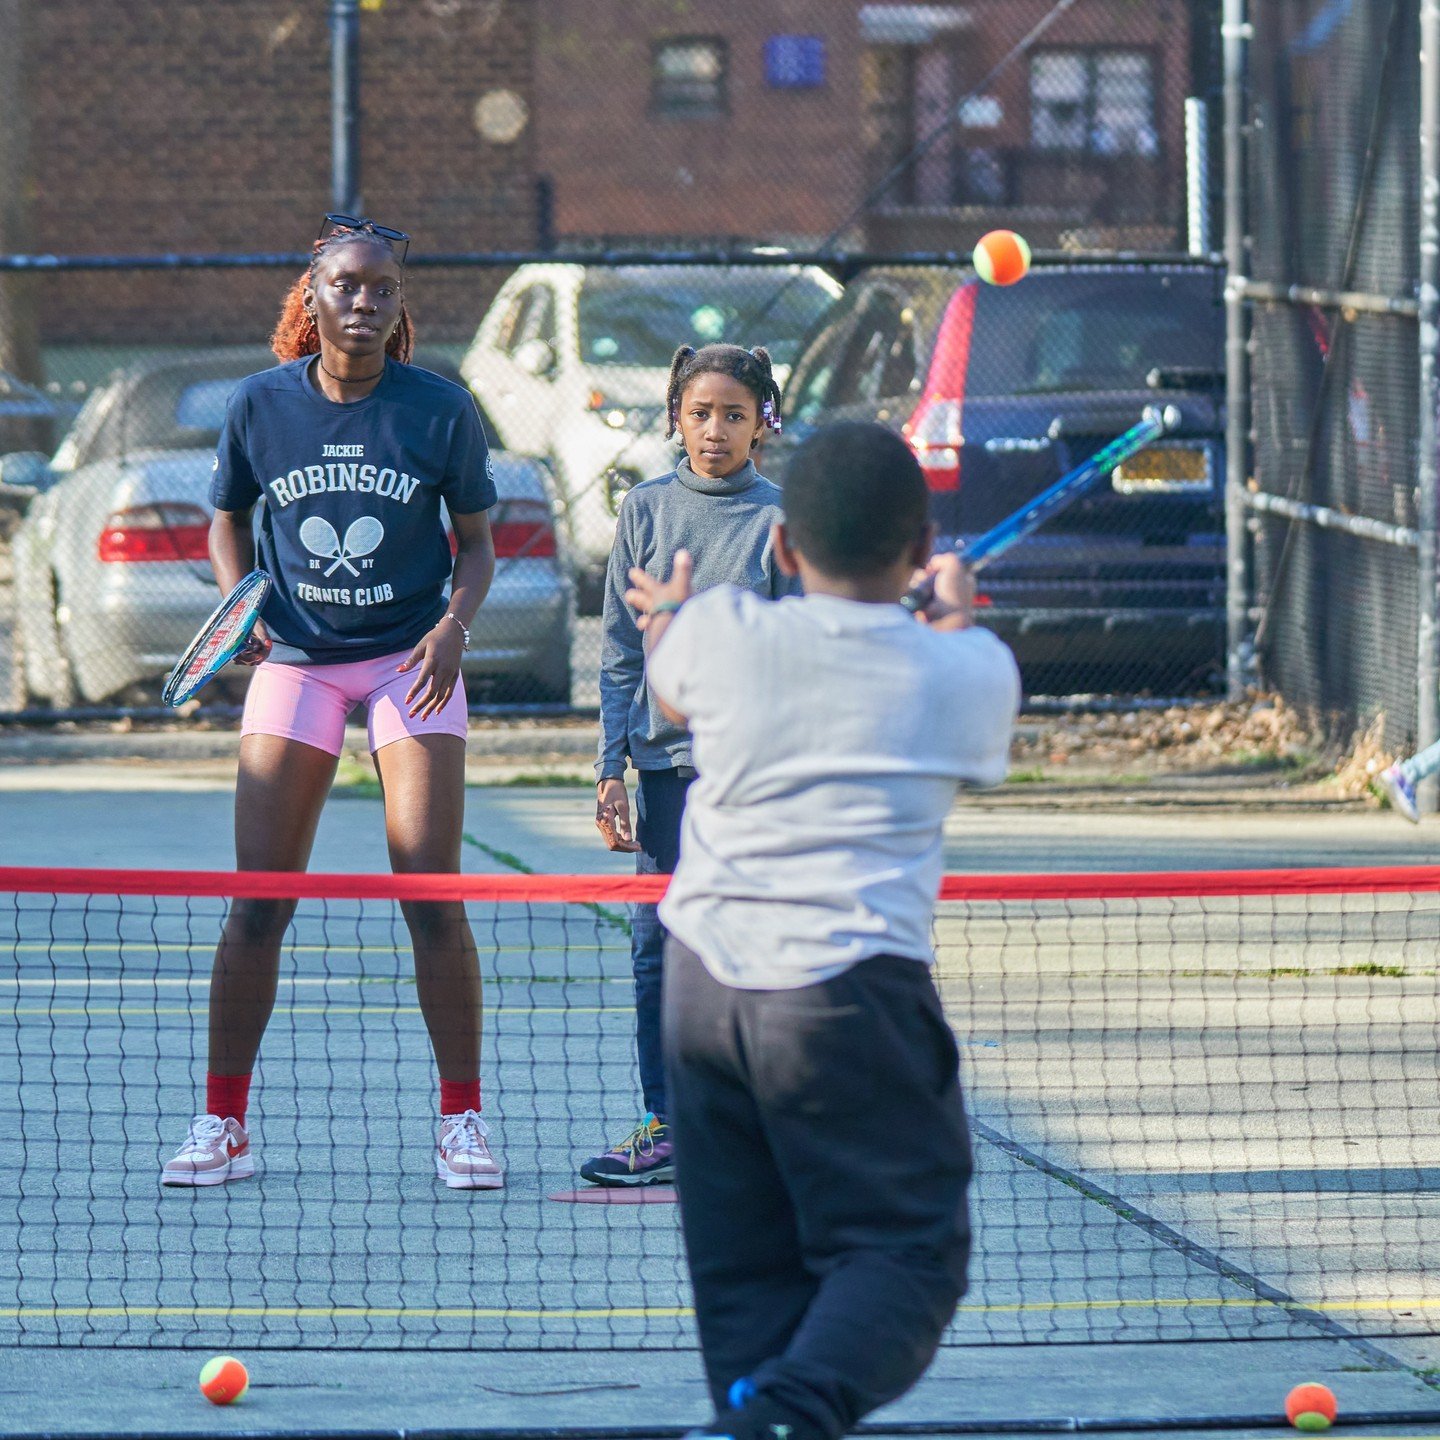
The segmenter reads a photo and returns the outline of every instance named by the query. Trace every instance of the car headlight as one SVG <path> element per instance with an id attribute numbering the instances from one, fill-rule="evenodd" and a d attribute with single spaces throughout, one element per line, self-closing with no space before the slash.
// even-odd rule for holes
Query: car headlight
<path id="1" fill-rule="evenodd" d="M 632 433 L 646 433 L 660 426 L 665 414 L 664 406 L 648 405 L 629 405 L 611 401 L 599 391 L 591 393 L 588 408 L 599 416 L 608 427 L 618 431 L 628 431 Z"/>
<path id="2" fill-rule="evenodd" d="M 641 474 L 632 468 L 619 466 L 613 466 L 606 470 L 602 478 L 606 504 L 612 514 L 617 514 L 625 494 L 642 480 Z"/>

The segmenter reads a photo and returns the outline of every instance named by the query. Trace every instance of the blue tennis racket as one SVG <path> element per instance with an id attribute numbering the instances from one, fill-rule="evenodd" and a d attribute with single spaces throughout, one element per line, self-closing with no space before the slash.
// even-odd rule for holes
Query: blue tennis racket
<path id="1" fill-rule="evenodd" d="M 178 708 L 191 698 L 246 646 L 271 586 L 269 574 L 257 569 L 247 574 L 225 598 L 204 624 L 168 677 L 162 692 L 163 704 Z"/>
<path id="2" fill-rule="evenodd" d="M 1070 470 L 1042 493 L 989 530 L 958 547 L 957 554 L 971 571 L 978 570 L 1074 503 L 1098 481 L 1148 445 L 1179 426 L 1182 417 L 1176 406 L 1168 405 L 1162 408 L 1147 407 L 1141 420 L 1080 465 Z M 913 612 L 924 608 L 934 591 L 928 581 L 908 592 L 900 603 Z"/>

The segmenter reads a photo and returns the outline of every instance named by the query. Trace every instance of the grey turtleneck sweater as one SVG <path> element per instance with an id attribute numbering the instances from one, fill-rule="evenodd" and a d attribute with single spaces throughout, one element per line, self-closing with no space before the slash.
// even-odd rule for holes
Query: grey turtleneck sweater
<path id="1" fill-rule="evenodd" d="M 645 684 L 642 634 L 624 597 L 631 567 L 640 567 L 659 579 L 668 577 L 673 552 L 686 548 L 694 559 L 694 587 L 697 591 L 729 583 L 771 598 L 800 593 L 799 581 L 783 575 L 775 564 L 770 541 L 771 526 L 782 517 L 780 488 L 757 474 L 752 462 L 720 481 L 697 476 L 685 457 L 672 474 L 640 484 L 625 495 L 618 518 L 616 539 L 609 561 L 603 612 L 603 638 L 600 677 L 600 737 L 596 780 L 624 776 L 627 757 L 636 770 L 666 769 L 692 765 L 690 735 L 664 718 Z"/>

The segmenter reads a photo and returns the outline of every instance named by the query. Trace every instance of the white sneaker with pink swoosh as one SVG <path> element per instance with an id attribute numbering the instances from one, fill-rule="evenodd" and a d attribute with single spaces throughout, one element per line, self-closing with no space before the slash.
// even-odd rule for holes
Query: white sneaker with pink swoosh
<path id="1" fill-rule="evenodd" d="M 501 1188 L 504 1183 L 502 1168 L 490 1153 L 488 1145 L 488 1129 L 478 1112 L 472 1109 L 459 1114 L 442 1117 L 436 1156 L 437 1177 L 444 1179 L 448 1188 L 479 1189 Z"/>

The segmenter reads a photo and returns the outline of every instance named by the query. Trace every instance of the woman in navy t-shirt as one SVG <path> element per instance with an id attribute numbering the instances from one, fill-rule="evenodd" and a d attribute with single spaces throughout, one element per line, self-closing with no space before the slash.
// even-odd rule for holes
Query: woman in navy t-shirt
<path id="1" fill-rule="evenodd" d="M 460 664 L 472 620 L 492 581 L 494 554 L 487 512 L 496 499 L 487 449 L 473 400 L 465 390 L 410 364 L 414 333 L 402 299 L 406 236 L 364 220 L 327 216 L 308 271 L 291 288 L 272 342 L 281 365 L 243 381 L 231 399 L 215 462 L 210 554 L 222 593 L 258 562 L 274 583 L 242 664 L 256 666 L 245 706 L 236 794 L 237 868 L 242 871 L 304 871 L 322 807 L 333 780 L 349 710 L 365 705 L 372 754 L 385 797 L 387 842 L 395 872 L 459 872 L 467 714 Z M 295 902 L 241 898 L 227 916 L 212 975 L 206 1105 L 161 1176 L 166 1185 L 209 1186 L 254 1174 L 255 1146 L 245 1128 L 250 1077 L 276 994 L 281 942 Z M 440 1108 L 436 1172 L 452 1188 L 497 1188 L 504 1182 L 480 1116 L 481 989 L 475 944 L 461 903 L 402 903 L 414 948 L 418 994 L 439 1068 Z M 262 498 L 257 554 L 251 512 Z M 445 512 L 458 545 L 452 561 Z"/>

